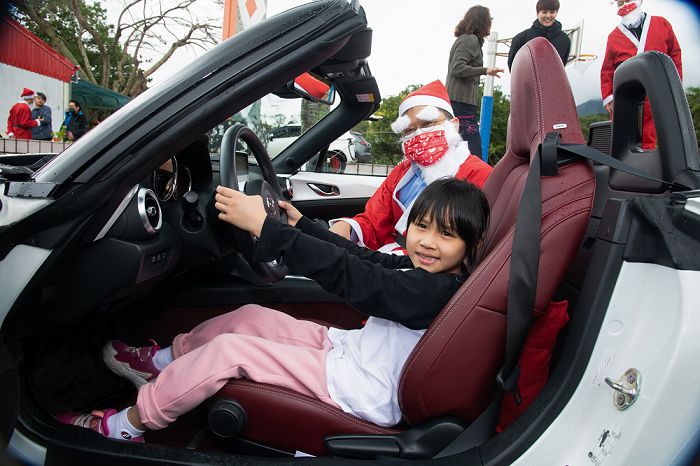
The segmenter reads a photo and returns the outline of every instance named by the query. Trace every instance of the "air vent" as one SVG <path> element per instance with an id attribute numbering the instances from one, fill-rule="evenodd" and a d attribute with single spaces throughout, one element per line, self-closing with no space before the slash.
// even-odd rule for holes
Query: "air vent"
<path id="1" fill-rule="evenodd" d="M 138 212 L 144 227 L 149 234 L 154 234 L 162 227 L 162 213 L 160 205 L 153 191 L 145 188 L 140 188 L 138 192 L 137 199 Z"/>

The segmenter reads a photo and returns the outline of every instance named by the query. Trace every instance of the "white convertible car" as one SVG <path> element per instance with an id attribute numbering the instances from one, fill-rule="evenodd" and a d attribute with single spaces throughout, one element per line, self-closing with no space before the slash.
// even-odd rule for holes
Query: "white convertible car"
<path id="1" fill-rule="evenodd" d="M 620 66 L 615 77 L 615 113 L 607 142 L 594 149 L 583 139 L 569 84 L 555 50 L 541 38 L 523 46 L 513 64 L 508 148 L 484 188 L 493 210 L 483 260 L 426 332 L 403 370 L 399 395 L 403 418 L 397 426 L 379 427 L 298 393 L 244 380 L 232 380 L 215 397 L 163 430 L 147 432 L 145 445 L 109 440 L 87 429 L 59 424 L 53 417 L 59 411 L 128 406 L 134 399 L 134 388 L 103 365 L 99 348 L 115 337 L 139 346 L 151 338 L 167 344 L 173 336 L 207 319 L 248 303 L 257 303 L 332 326 L 357 329 L 366 317 L 310 280 L 288 274 L 280 262 L 259 264 L 251 260 L 252 238 L 223 231 L 209 204 L 218 183 L 259 193 L 264 179 L 271 187 L 266 196 L 286 196 L 308 217 L 326 219 L 358 213 L 384 178 L 299 170 L 312 157 L 325 155 L 331 142 L 377 110 L 381 98 L 369 66 L 372 32 L 359 1 L 319 0 L 271 17 L 211 50 L 169 79 L 136 98 L 57 157 L 0 156 L 0 437 L 8 443 L 4 453 L 27 464 L 309 464 L 411 461 L 428 464 L 493 465 L 561 465 L 687 464 L 697 457 L 700 410 L 700 159 L 688 105 L 673 63 L 660 53 L 644 53 Z M 212 163 L 205 135 L 232 115 L 266 96 L 309 98 L 288 84 L 305 71 L 333 86 L 337 100 L 331 112 L 271 160 L 251 129 L 235 125 L 223 138 L 220 163 Z M 507 428 L 494 428 L 499 402 L 532 389 L 525 368 L 517 379 L 523 339 L 545 321 L 550 301 L 568 301 L 569 322 L 546 351 L 545 384 L 530 406 Z M 658 149 L 643 152 L 638 145 L 640 103 L 649 97 L 658 132 Z M 246 144 L 257 160 L 250 164 L 240 144 Z M 315 457 L 293 458 L 297 450 Z"/>

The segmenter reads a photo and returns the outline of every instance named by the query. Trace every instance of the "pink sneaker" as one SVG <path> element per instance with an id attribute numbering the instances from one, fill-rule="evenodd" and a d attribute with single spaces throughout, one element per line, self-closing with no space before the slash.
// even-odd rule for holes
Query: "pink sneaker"
<path id="1" fill-rule="evenodd" d="M 103 360 L 112 372 L 129 380 L 138 388 L 155 378 L 160 372 L 153 363 L 153 357 L 160 348 L 152 339 L 153 346 L 135 347 L 130 347 L 126 343 L 116 340 L 112 340 L 106 344 L 103 350 Z"/>
<path id="2" fill-rule="evenodd" d="M 110 434 L 107 421 L 109 417 L 119 412 L 114 409 L 108 409 L 103 412 L 95 410 L 89 414 L 71 413 L 60 413 L 55 417 L 57 421 L 64 424 L 77 426 L 90 429 L 108 438 Z M 144 443 L 144 436 L 133 437 L 126 431 L 120 432 L 120 438 L 126 441 L 140 443 Z"/>

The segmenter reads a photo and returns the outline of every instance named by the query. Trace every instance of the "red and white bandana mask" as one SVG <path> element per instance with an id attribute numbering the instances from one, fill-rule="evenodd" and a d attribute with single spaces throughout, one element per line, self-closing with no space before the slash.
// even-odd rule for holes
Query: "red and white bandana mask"
<path id="1" fill-rule="evenodd" d="M 629 2 L 631 3 L 627 3 L 618 9 L 617 14 L 621 17 L 623 17 L 639 7 L 639 5 L 635 2 Z"/>
<path id="2" fill-rule="evenodd" d="M 419 133 L 406 141 L 402 145 L 406 157 L 410 160 L 422 166 L 429 166 L 434 164 L 444 157 L 449 149 L 449 144 L 443 129 Z"/>

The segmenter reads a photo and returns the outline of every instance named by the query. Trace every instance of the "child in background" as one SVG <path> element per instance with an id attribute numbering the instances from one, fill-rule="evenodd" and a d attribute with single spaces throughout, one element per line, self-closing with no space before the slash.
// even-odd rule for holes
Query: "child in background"
<path id="1" fill-rule="evenodd" d="M 489 207 L 482 190 L 467 182 L 452 178 L 434 181 L 419 195 L 410 212 L 405 257 L 367 250 L 331 232 L 300 214 L 291 204 L 279 201 L 288 216 L 288 225 L 266 215 L 260 196 L 250 196 L 218 186 L 215 206 L 220 211 L 219 218 L 259 237 L 255 260 L 267 262 L 282 257 L 290 272 L 316 280 L 325 289 L 340 296 L 353 307 L 371 316 L 363 328 L 351 330 L 329 328 L 256 305 L 249 305 L 201 323 L 188 333 L 175 336 L 171 347 L 148 346 L 137 348 L 118 341 L 109 341 L 104 350 L 105 363 L 116 373 L 128 378 L 139 388 L 136 405 L 119 411 L 112 409 L 85 414 L 65 413 L 56 416 L 60 422 L 90 428 L 107 437 L 142 442 L 144 430 L 164 428 L 214 394 L 231 378 L 243 378 L 287 388 L 320 400 L 380 426 L 396 425 L 402 417 L 398 402 L 398 385 L 403 366 L 428 326 L 466 279 L 476 257 L 488 224 Z"/>

